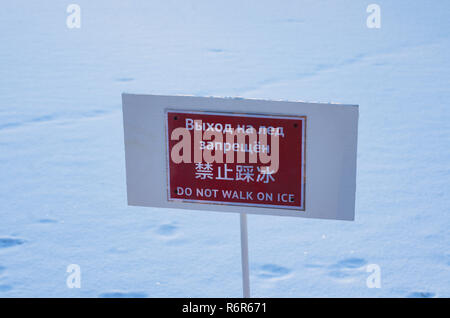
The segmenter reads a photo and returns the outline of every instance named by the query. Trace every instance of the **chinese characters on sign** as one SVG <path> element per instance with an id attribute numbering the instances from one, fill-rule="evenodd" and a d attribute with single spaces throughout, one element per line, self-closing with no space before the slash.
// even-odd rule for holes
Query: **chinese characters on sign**
<path id="1" fill-rule="evenodd" d="M 168 111 L 166 113 L 168 176 L 168 199 L 192 202 L 286 208 L 304 211 L 305 203 L 305 144 L 306 116 L 275 116 L 226 113 L 179 111 Z"/>

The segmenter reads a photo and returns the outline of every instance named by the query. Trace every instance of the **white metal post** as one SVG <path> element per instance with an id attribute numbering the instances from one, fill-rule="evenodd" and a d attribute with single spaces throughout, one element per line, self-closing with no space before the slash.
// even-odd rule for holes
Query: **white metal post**
<path id="1" fill-rule="evenodd" d="M 247 219 L 247 213 L 240 213 L 240 220 L 241 242 L 241 257 L 242 267 L 243 289 L 243 298 L 250 298 L 250 286 L 249 275 L 248 246 L 248 242 Z"/>

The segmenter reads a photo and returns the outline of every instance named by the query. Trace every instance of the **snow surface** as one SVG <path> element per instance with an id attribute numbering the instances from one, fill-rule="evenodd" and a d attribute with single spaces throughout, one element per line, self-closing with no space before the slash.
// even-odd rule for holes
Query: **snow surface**
<path id="1" fill-rule="evenodd" d="M 241 297 L 239 218 L 237 214 L 127 207 L 125 181 L 121 93 L 181 94 L 252 97 L 360 104 L 356 222 L 346 222 L 252 215 L 248 217 L 252 297 L 450 297 L 450 123 L 449 1 L 381 1 L 381 29 L 366 28 L 366 6 L 372 2 L 351 0 L 307 1 L 76 1 L 81 7 L 81 29 L 66 28 L 66 1 L 34 1 L 2 1 L 0 5 L 0 297 Z M 381 269 L 381 289 L 366 288 L 367 264 L 378 264 Z M 66 287 L 67 265 L 81 265 L 81 289 Z"/>

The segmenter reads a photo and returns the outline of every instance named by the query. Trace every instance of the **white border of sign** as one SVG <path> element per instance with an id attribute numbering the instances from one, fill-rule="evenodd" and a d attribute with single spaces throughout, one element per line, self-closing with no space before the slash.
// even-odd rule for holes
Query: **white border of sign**
<path id="1" fill-rule="evenodd" d="M 230 205 L 239 206 L 269 207 L 281 209 L 286 209 L 290 210 L 303 211 L 305 210 L 305 185 L 306 181 L 305 170 L 305 153 L 306 149 L 305 145 L 306 123 L 307 119 L 306 116 L 286 116 L 278 115 L 258 114 L 236 113 L 217 112 L 209 111 L 188 111 L 173 109 L 166 109 L 165 114 L 166 124 L 165 128 L 166 134 L 166 156 L 168 200 L 171 201 L 176 201 L 197 203 L 204 204 Z M 169 147 L 168 143 L 169 139 L 168 132 L 168 112 L 174 112 L 186 114 L 212 115 L 217 116 L 253 117 L 254 118 L 271 118 L 291 120 L 298 120 L 302 121 L 302 156 L 301 160 L 302 164 L 301 171 L 301 189 L 300 189 L 302 197 L 301 206 L 297 207 L 292 206 L 274 205 L 267 204 L 247 203 L 236 202 L 218 201 L 196 200 L 173 198 L 170 186 L 170 162 Z"/>
<path id="2" fill-rule="evenodd" d="M 164 208 L 288 216 L 325 219 L 354 220 L 355 206 L 358 118 L 358 105 L 351 105 L 230 98 L 122 94 L 126 170 L 128 205 Z M 167 187 L 165 115 L 165 109 L 179 111 L 241 113 L 307 117 L 305 151 L 305 173 L 307 180 L 305 187 L 305 211 L 292 210 L 269 207 L 263 207 L 208 204 L 167 200 Z"/>

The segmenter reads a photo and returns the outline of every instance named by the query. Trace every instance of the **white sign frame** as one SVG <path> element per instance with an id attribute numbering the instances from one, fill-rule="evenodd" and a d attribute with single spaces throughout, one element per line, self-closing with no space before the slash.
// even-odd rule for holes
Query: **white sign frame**
<path id="1" fill-rule="evenodd" d="M 124 94 L 122 96 L 126 167 L 127 195 L 129 205 L 136 206 L 243 213 L 343 220 L 354 220 L 355 208 L 357 146 L 358 119 L 359 113 L 358 105 L 352 105 L 232 98 Z M 306 154 L 305 211 L 260 206 L 222 205 L 168 200 L 167 187 L 168 172 L 166 162 L 166 110 L 179 111 L 233 113 L 240 113 L 248 115 L 307 116 L 306 135 Z"/>

